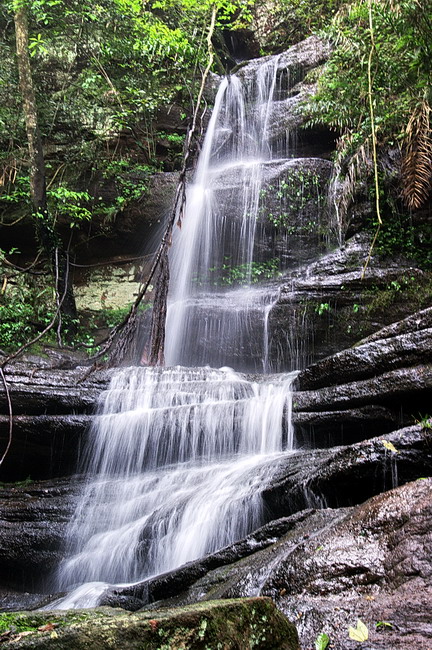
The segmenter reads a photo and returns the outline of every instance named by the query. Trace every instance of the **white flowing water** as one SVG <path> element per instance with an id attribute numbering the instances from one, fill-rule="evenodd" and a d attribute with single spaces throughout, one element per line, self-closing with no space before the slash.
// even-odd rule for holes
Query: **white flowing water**
<path id="1" fill-rule="evenodd" d="M 291 404 L 291 383 L 296 373 L 274 376 L 264 382 L 253 382 L 229 369 L 188 369 L 179 367 L 170 369 L 127 368 L 115 374 L 93 427 L 91 444 L 88 450 L 87 471 L 91 477 L 69 528 L 69 553 L 59 570 L 59 588 L 68 590 L 84 583 L 93 583 L 79 589 L 57 606 L 66 607 L 94 605 L 107 583 L 132 582 L 167 571 L 213 551 L 243 537 L 263 523 L 262 494 L 274 470 L 273 461 L 284 449 L 292 449 Z"/>
<path id="2" fill-rule="evenodd" d="M 264 331 L 268 305 L 272 302 L 272 293 L 256 287 L 254 283 L 269 266 L 269 251 L 263 252 L 266 234 L 260 214 L 260 200 L 264 184 L 276 178 L 287 163 L 286 150 L 282 153 L 271 139 L 268 126 L 275 98 L 281 93 L 281 76 L 278 67 L 278 57 L 272 57 L 257 68 L 253 77 L 246 82 L 240 77 L 233 76 L 223 81 L 218 92 L 194 181 L 187 194 L 186 213 L 180 229 L 175 232 L 171 258 L 171 276 L 170 301 L 167 320 L 167 338 L 165 356 L 167 364 L 209 365 L 217 367 L 228 363 L 239 370 L 262 371 L 263 347 L 267 335 Z"/>
<path id="3" fill-rule="evenodd" d="M 291 421 L 291 386 L 295 373 L 248 377 L 238 371 L 271 371 L 269 316 L 276 297 L 276 289 L 252 284 L 268 261 L 262 250 L 266 232 L 260 220 L 260 199 L 264 181 L 268 185 L 282 169 L 289 169 L 292 163 L 267 134 L 274 99 L 281 95 L 281 78 L 276 56 L 259 65 L 246 82 L 235 76 L 222 82 L 207 132 L 194 183 L 187 195 L 187 212 L 172 246 L 170 303 L 168 313 L 166 355 L 168 369 L 128 368 L 114 373 L 91 430 L 82 470 L 89 477 L 80 502 L 69 527 L 66 557 L 58 571 L 57 588 L 74 592 L 53 605 L 64 608 L 95 605 L 108 584 L 134 582 L 175 568 L 240 539 L 266 522 L 262 495 L 273 475 L 276 459 L 294 448 Z M 202 366 L 231 366 L 216 370 Z M 179 363 L 197 368 L 180 367 Z"/>

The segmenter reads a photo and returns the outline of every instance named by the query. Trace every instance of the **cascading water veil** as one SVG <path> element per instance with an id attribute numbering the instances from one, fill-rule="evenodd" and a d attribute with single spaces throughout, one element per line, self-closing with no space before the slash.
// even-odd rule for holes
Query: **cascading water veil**
<path id="1" fill-rule="evenodd" d="M 115 374 L 93 428 L 92 444 L 88 451 L 87 470 L 91 477 L 71 524 L 69 556 L 60 567 L 60 589 L 70 589 L 78 584 L 95 581 L 108 583 L 131 582 L 172 569 L 241 538 L 263 523 L 261 492 L 272 472 L 272 460 L 286 448 L 292 448 L 290 384 L 294 374 L 275 377 L 272 382 L 252 382 L 229 369 L 187 369 L 181 367 L 167 370 L 128 368 Z M 84 602 L 93 605 L 104 588 L 102 584 L 79 590 L 87 599 L 89 589 L 96 599 Z M 76 594 L 58 605 L 67 608 L 75 604 Z"/>
<path id="2" fill-rule="evenodd" d="M 167 320 L 166 361 L 168 365 L 180 364 L 220 366 L 230 361 L 236 368 L 262 371 L 263 356 L 262 351 L 263 331 L 260 335 L 260 342 L 256 345 L 254 328 L 263 326 L 265 309 L 269 299 L 269 291 L 262 293 L 251 287 L 252 276 L 260 262 L 265 269 L 266 258 L 258 251 L 265 233 L 259 221 L 260 200 L 263 183 L 276 174 L 273 156 L 280 153 L 268 137 L 268 124 L 276 91 L 280 91 L 281 78 L 278 74 L 278 57 L 274 57 L 259 66 L 250 83 L 246 84 L 236 76 L 223 80 L 219 90 L 199 161 L 195 180 L 188 193 L 186 217 L 175 238 L 171 262 L 172 268 L 171 300 Z M 243 286 L 227 292 L 225 285 L 240 279 Z"/>
<path id="3" fill-rule="evenodd" d="M 166 364 L 180 364 L 197 367 L 128 368 L 114 373 L 94 421 L 83 469 L 89 478 L 69 529 L 67 554 L 58 572 L 57 587 L 62 590 L 78 589 L 54 605 L 64 608 L 95 605 L 106 584 L 134 582 L 175 568 L 244 537 L 266 521 L 262 495 L 274 471 L 274 460 L 294 448 L 291 421 L 291 386 L 295 373 L 248 377 L 244 372 L 271 372 L 269 315 L 278 292 L 273 286 L 254 285 L 253 280 L 265 269 L 283 270 L 288 253 L 280 254 L 277 269 L 268 254 L 269 230 L 262 217 L 263 197 L 282 172 L 293 169 L 293 159 L 287 158 L 287 133 L 277 140 L 270 136 L 269 124 L 275 119 L 273 109 L 289 86 L 286 72 L 276 56 L 221 83 L 201 154 L 194 183 L 188 193 L 187 212 L 172 246 L 170 299 L 167 324 Z"/>

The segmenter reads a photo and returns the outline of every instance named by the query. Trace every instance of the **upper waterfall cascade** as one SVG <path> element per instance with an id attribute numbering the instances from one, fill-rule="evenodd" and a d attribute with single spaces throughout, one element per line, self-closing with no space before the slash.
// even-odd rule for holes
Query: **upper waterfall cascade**
<path id="1" fill-rule="evenodd" d="M 266 521 L 262 494 L 274 473 L 274 460 L 292 450 L 291 385 L 296 372 L 251 376 L 244 374 L 281 371 L 272 361 L 270 315 L 278 291 L 275 284 L 253 282 L 269 269 L 280 274 L 292 261 L 292 229 L 287 223 L 287 214 L 268 216 L 268 196 L 276 196 L 280 210 L 288 210 L 294 187 L 301 201 L 293 207 L 307 216 L 319 203 L 319 187 L 304 161 L 297 165 L 289 146 L 294 136 L 288 130 L 274 138 L 274 110 L 290 90 L 290 74 L 277 57 L 269 57 L 249 70 L 242 71 L 221 83 L 199 160 L 195 180 L 187 195 L 187 211 L 173 241 L 171 264 L 172 283 L 168 313 L 166 359 L 168 369 L 130 368 L 115 372 L 94 422 L 83 468 L 89 478 L 70 526 L 67 554 L 58 571 L 57 586 L 63 590 L 77 589 L 55 605 L 63 608 L 94 605 L 107 583 L 129 583 L 165 572 L 240 539 Z M 281 369 L 295 367 L 295 358 Z M 305 244 L 297 238 L 297 248 Z"/>
<path id="2" fill-rule="evenodd" d="M 176 229 L 170 262 L 171 280 L 165 355 L 167 365 L 213 366 L 229 365 L 240 371 L 267 372 L 297 367 L 298 358 L 292 358 L 270 359 L 268 321 L 269 307 L 278 296 L 276 283 L 263 289 L 263 278 L 271 285 L 271 279 L 304 258 L 313 236 L 319 246 L 319 223 L 322 204 L 322 190 L 329 168 L 329 161 L 295 158 L 296 130 L 281 127 L 280 103 L 291 91 L 291 87 L 298 79 L 300 70 L 287 68 L 282 58 L 275 56 L 246 67 L 221 83 L 198 164 L 195 179 L 187 194 L 186 212 L 181 229 Z"/>

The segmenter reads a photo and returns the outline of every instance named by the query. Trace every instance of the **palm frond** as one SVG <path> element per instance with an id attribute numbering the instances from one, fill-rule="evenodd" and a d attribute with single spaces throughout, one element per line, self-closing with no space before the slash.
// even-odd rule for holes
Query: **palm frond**
<path id="1" fill-rule="evenodd" d="M 428 200 L 432 187 L 432 138 L 430 118 L 432 109 L 427 101 L 423 100 L 416 107 L 411 116 L 407 126 L 404 144 L 404 154 L 402 164 L 402 196 L 407 208 L 414 210 L 420 208 Z"/>

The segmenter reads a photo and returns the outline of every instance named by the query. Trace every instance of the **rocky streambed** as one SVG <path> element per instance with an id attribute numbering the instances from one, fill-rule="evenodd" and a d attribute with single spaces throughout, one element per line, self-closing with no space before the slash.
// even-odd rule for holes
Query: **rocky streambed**
<path id="1" fill-rule="evenodd" d="M 380 330 L 360 343 L 317 362 L 299 373 L 293 398 L 296 450 L 291 456 L 277 459 L 273 480 L 263 494 L 268 523 L 245 539 L 170 573 L 128 588 L 107 590 L 101 604 L 133 611 L 182 606 L 217 599 L 269 596 L 298 629 L 301 647 L 309 649 L 320 632 L 327 632 L 335 649 L 358 648 L 358 643 L 348 638 L 348 628 L 361 619 L 368 629 L 370 648 L 430 648 L 432 644 L 432 570 L 431 549 L 432 465 L 432 422 L 429 418 L 432 389 L 432 309 L 425 309 Z M 13 407 L 13 443 L 2 469 L 0 553 L 1 597 L 3 611 L 34 608 L 47 600 L 48 576 L 61 559 L 66 525 L 73 511 L 82 478 L 72 475 L 100 392 L 107 386 L 111 371 L 88 372 L 88 368 L 60 369 L 32 360 L 5 369 Z M 0 394 L 2 448 L 8 441 L 9 420 L 6 394 Z"/>

